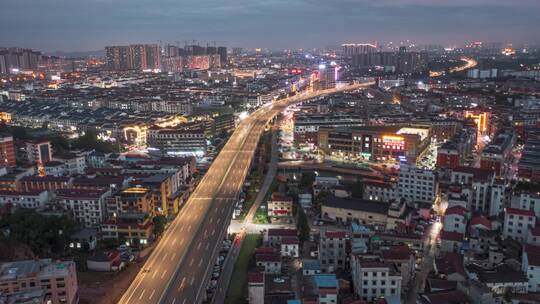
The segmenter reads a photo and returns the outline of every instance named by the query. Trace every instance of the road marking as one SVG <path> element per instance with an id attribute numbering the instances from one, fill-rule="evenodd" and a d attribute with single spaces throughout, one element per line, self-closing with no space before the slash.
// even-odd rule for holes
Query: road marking
<path id="1" fill-rule="evenodd" d="M 152 275 L 152 279 L 154 279 L 157 273 L 157 271 L 154 271 Z"/>
<path id="2" fill-rule="evenodd" d="M 189 231 L 187 232 L 191 231 L 192 226 L 191 223 L 188 227 L 187 231 Z"/>
<path id="3" fill-rule="evenodd" d="M 207 243 L 205 250 L 208 250 L 209 249 L 209 245 L 211 244 Z"/>
<path id="4" fill-rule="evenodd" d="M 141 300 L 145 292 L 145 289 L 144 289 L 141 294 L 139 298 L 139 300 Z"/>
<path id="5" fill-rule="evenodd" d="M 174 246 L 177 240 L 176 238 L 175 238 L 172 243 L 173 247 Z"/>
<path id="6" fill-rule="evenodd" d="M 166 268 L 164 272 L 163 271 L 161 276 L 160 279 L 164 279 L 163 278 L 168 271 Z"/>
<path id="7" fill-rule="evenodd" d="M 185 283 L 186 277 L 183 277 L 183 278 L 180 285 L 178 289 L 178 291 L 181 291 L 183 288 Z"/>
<path id="8" fill-rule="evenodd" d="M 191 281 L 190 285 L 193 286 L 193 285 L 195 278 L 193 275 Z"/>
<path id="9" fill-rule="evenodd" d="M 166 257 L 168 256 L 168 253 L 165 253 L 164 257 L 162 258 L 163 260 L 167 258 Z"/>
<path id="10" fill-rule="evenodd" d="M 149 300 L 151 300 L 155 292 L 155 288 L 150 295 L 149 298 Z"/>
<path id="11" fill-rule="evenodd" d="M 197 251 L 198 249 L 199 251 L 202 244 L 200 241 L 197 247 Z"/>
<path id="12" fill-rule="evenodd" d="M 171 255 L 170 261 L 173 261 L 175 256 L 176 256 L 176 252 L 172 252 L 174 253 Z"/>
<path id="13" fill-rule="evenodd" d="M 214 236 L 216 231 L 216 229 L 214 228 L 211 235 Z"/>
<path id="14" fill-rule="evenodd" d="M 194 258 L 192 258 L 189 264 L 189 265 L 191 268 L 194 262 Z"/>
<path id="15" fill-rule="evenodd" d="M 186 299 L 185 298 L 182 304 L 185 304 L 186 303 Z"/>
<path id="16" fill-rule="evenodd" d="M 174 298 L 171 304 L 174 304 L 176 302 L 176 298 Z"/>
<path id="17" fill-rule="evenodd" d="M 198 267 L 200 267 L 202 263 L 203 260 L 201 258 L 199 261 Z"/>
<path id="18" fill-rule="evenodd" d="M 180 232 L 182 232 L 184 228 L 184 227 L 183 225 L 180 229 Z"/>

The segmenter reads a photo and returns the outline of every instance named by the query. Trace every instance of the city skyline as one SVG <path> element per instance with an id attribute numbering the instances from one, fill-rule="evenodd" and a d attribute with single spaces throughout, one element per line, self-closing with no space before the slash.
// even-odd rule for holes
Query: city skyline
<path id="1" fill-rule="evenodd" d="M 204 43 L 215 41 L 219 44 L 251 48 L 260 47 L 274 50 L 288 48 L 318 48 L 345 42 L 396 41 L 409 39 L 420 44 L 458 45 L 473 41 L 487 41 L 519 44 L 540 42 L 535 32 L 540 23 L 535 15 L 540 7 L 540 2 L 531 0 L 515 2 L 494 0 L 451 1 L 404 0 L 398 1 L 341 1 L 297 0 L 292 2 L 280 0 L 264 1 L 238 1 L 233 4 L 216 1 L 195 2 L 191 0 L 180 3 L 168 0 L 160 0 L 152 2 L 119 0 L 113 1 L 94 0 L 78 3 L 62 0 L 56 1 L 54 5 L 32 0 L 5 3 L 1 13 L 0 45 L 28 47 L 48 52 L 59 51 L 86 51 L 101 50 L 104 46 L 116 44 L 170 42 L 190 43 L 195 39 Z"/>

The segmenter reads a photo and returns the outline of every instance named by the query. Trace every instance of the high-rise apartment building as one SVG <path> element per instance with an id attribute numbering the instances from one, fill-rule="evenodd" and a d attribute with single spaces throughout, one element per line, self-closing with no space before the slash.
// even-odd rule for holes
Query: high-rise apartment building
<path id="1" fill-rule="evenodd" d="M 220 58 L 221 67 L 222 66 L 226 66 L 227 64 L 227 47 L 221 46 L 217 48 L 217 54 L 219 54 Z"/>
<path id="2" fill-rule="evenodd" d="M 352 43 L 353 44 L 343 44 L 342 47 L 342 53 L 344 57 L 351 57 L 354 55 L 363 54 L 367 54 L 375 52 L 377 48 L 376 45 L 367 43 L 360 43 L 356 44 Z"/>
<path id="3" fill-rule="evenodd" d="M 160 47 L 156 44 L 133 44 L 135 45 L 123 46 L 108 46 L 105 48 L 106 54 L 106 61 L 108 69 L 113 70 L 135 70 L 158 69 L 161 67 L 160 58 Z"/>
<path id="4" fill-rule="evenodd" d="M 106 60 L 107 68 L 111 70 L 126 70 L 130 69 L 130 58 L 131 56 L 130 51 L 130 47 L 126 46 L 108 46 L 105 48 L 106 56 Z"/>
<path id="5" fill-rule="evenodd" d="M 7 49 L 0 49 L 0 74 L 8 74 L 18 70 L 27 71 L 33 71 L 37 70 L 39 61 L 42 53 L 29 49 L 13 48 L 9 48 Z"/>

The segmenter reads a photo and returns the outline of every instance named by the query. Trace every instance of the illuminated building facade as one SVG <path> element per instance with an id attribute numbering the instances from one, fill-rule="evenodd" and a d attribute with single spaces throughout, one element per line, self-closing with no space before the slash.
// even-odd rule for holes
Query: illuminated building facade
<path id="1" fill-rule="evenodd" d="M 336 87 L 336 82 L 338 78 L 338 66 L 329 64 L 320 64 L 318 67 L 319 82 L 319 86 L 318 89 L 331 89 Z"/>
<path id="2" fill-rule="evenodd" d="M 13 136 L 0 136 L 0 167 L 15 167 L 16 165 L 16 158 L 13 140 Z"/>
<path id="3" fill-rule="evenodd" d="M 208 70 L 210 67 L 210 56 L 206 55 L 194 55 L 192 56 L 188 56 L 187 59 L 187 68 L 190 70 Z"/>
<path id="4" fill-rule="evenodd" d="M 318 138 L 319 148 L 329 155 L 353 159 L 360 159 L 381 162 L 389 161 L 392 162 L 415 163 L 417 158 L 428 145 L 430 140 L 430 127 L 422 127 L 378 126 L 366 126 L 364 127 L 342 128 L 326 129 L 328 128 L 320 128 L 318 132 Z"/>
<path id="5" fill-rule="evenodd" d="M 472 119 L 476 125 L 479 137 L 485 135 L 489 128 L 489 113 L 487 112 L 465 111 L 464 113 L 464 117 Z"/>

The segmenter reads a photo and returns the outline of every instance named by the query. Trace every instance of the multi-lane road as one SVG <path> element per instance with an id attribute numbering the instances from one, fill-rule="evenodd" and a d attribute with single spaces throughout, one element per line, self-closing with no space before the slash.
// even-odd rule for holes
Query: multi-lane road
<path id="1" fill-rule="evenodd" d="M 254 112 L 240 123 L 178 215 L 168 228 L 152 253 L 128 289 L 118 303 L 163 303 L 172 304 L 201 303 L 205 294 L 205 287 L 221 246 L 223 237 L 230 222 L 233 207 L 241 191 L 244 180 L 248 172 L 261 135 L 271 119 L 289 105 L 295 103 L 330 94 L 358 89 L 372 85 L 372 82 L 345 86 L 340 88 L 303 94 L 277 101 Z"/>

